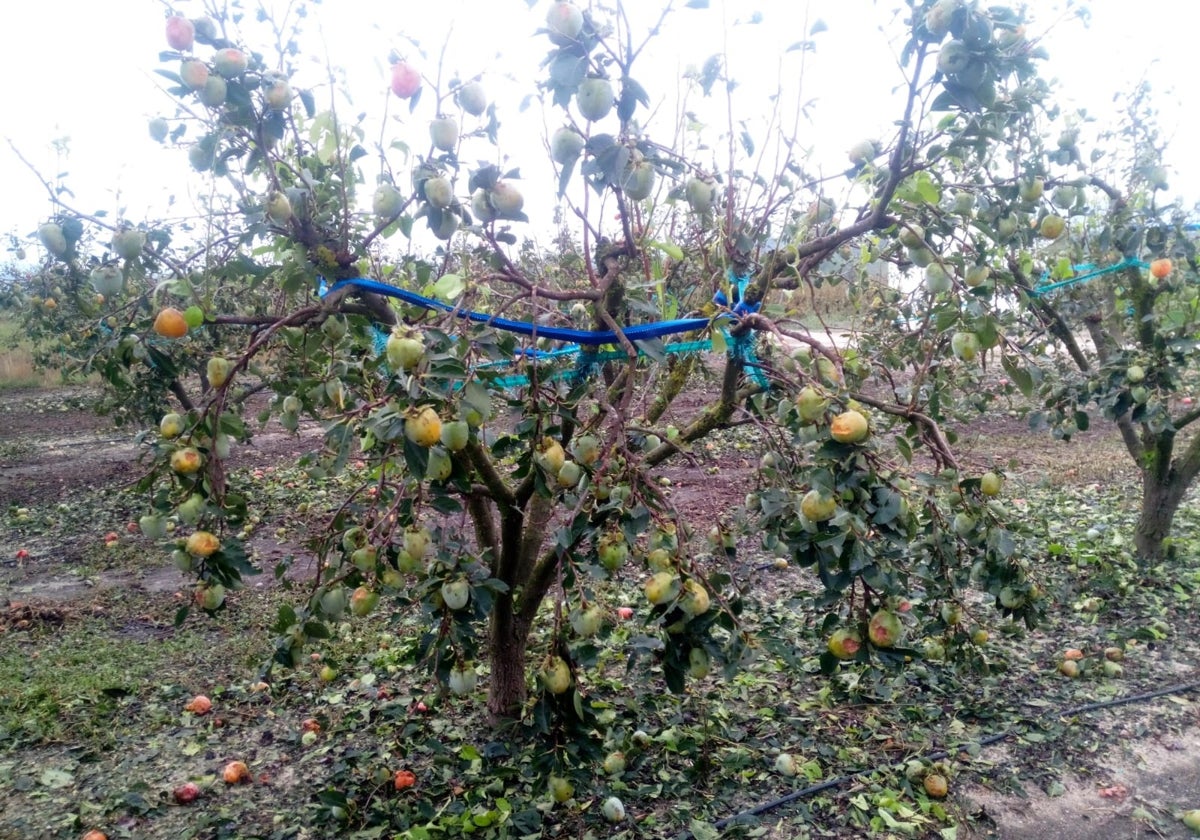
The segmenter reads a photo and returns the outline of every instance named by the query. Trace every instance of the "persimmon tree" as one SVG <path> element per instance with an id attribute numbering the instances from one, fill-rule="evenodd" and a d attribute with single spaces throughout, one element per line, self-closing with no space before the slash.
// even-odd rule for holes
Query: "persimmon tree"
<path id="1" fill-rule="evenodd" d="M 741 594 L 728 560 L 738 547 L 762 549 L 813 570 L 824 586 L 825 671 L 854 668 L 880 674 L 923 656 L 978 659 L 963 617 L 963 592 L 971 585 L 990 594 L 1003 614 L 1033 621 L 1041 594 L 1001 501 L 1002 476 L 960 470 L 949 425 L 978 409 L 979 356 L 991 350 L 1017 378 L 1029 361 L 985 305 L 984 291 L 1026 278 L 997 230 L 1026 191 L 1048 97 L 1019 11 L 941 0 L 901 5 L 893 19 L 903 92 L 893 135 L 855 145 L 846 173 L 824 180 L 807 171 L 788 108 L 799 114 L 803 96 L 786 84 L 758 130 L 769 156 L 732 113 L 736 81 L 727 56 L 714 55 L 683 81 L 683 98 L 721 101 L 729 119 L 712 146 L 660 118 L 643 64 L 660 26 L 692 26 L 703 8 L 669 9 L 645 34 L 634 30 L 623 10 L 550 3 L 532 44 L 547 51 L 538 88 L 550 127 L 544 146 L 556 168 L 562 223 L 553 254 L 521 241 L 528 226 L 520 171 L 505 153 L 512 127 L 486 95 L 487 81 L 394 53 L 389 91 L 363 92 L 326 87 L 294 88 L 300 34 L 273 20 L 259 43 L 234 2 L 227 15 L 169 12 L 159 72 L 176 109 L 149 128 L 207 179 L 203 213 L 188 222 L 112 220 L 76 207 L 48 182 L 55 209 L 38 230 L 46 260 L 22 290 L 29 332 L 107 384 L 106 406 L 130 422 L 156 421 L 143 439 L 154 464 L 142 482 L 150 507 L 142 526 L 196 582 L 195 606 L 217 615 L 252 566 L 245 549 L 254 503 L 250 481 L 229 469 L 239 444 L 270 423 L 295 431 L 306 416 L 324 426 L 324 445 L 302 463 L 316 481 L 361 458 L 369 476 L 333 505 L 313 545 L 317 568 L 304 601 L 279 609 L 277 663 L 290 667 L 337 622 L 381 608 L 419 611 L 428 624 L 417 651 L 450 690 L 471 694 L 484 671 L 491 715 L 591 724 L 587 676 L 610 620 L 598 606 L 604 589 L 642 578 L 648 632 L 634 641 L 634 668 L 656 661 L 672 691 L 718 664 L 734 671 L 756 644 L 739 621 Z M 655 474 L 717 431 L 751 425 L 764 443 L 756 487 L 721 523 L 687 521 Z M 925 269 L 926 282 L 913 291 L 857 278 L 849 282 L 871 328 L 845 344 L 801 325 L 788 311 L 814 289 L 876 264 Z M 642 339 L 639 328 L 666 322 L 681 330 Z M 678 399 L 699 387 L 716 390 L 712 402 Z M 545 344 L 566 334 L 578 347 Z"/>
<path id="2" fill-rule="evenodd" d="M 1056 115 L 1057 132 L 1049 136 L 1033 122 L 1020 127 L 1023 156 L 988 154 L 948 201 L 917 216 L 924 239 L 958 272 L 967 288 L 963 297 L 923 309 L 902 301 L 876 311 L 877 318 L 954 322 L 953 353 L 974 357 L 981 348 L 995 347 L 1011 381 L 1006 390 L 1034 400 L 1029 422 L 1066 440 L 1090 426 L 1092 413 L 1114 423 L 1140 475 L 1142 493 L 1133 540 L 1143 570 L 1167 558 L 1172 519 L 1200 470 L 1200 442 L 1179 437 L 1200 415 L 1188 394 L 1197 334 L 1195 212 L 1158 198 L 1169 187 L 1154 116 L 1144 86 L 1131 96 L 1126 117 L 1118 126 L 1093 132 L 1092 149 L 1079 139 L 1088 125 L 1082 115 Z M 972 197 L 981 181 L 1003 186 L 983 204 Z M 927 271 L 925 283 L 942 288 L 946 282 L 935 260 Z M 945 308 L 949 302 L 963 318 Z M 912 340 L 924 340 L 919 329 Z"/>
<path id="3" fill-rule="evenodd" d="M 1099 135 L 1095 152 L 1078 148 L 1076 128 L 1068 127 L 1058 136 L 1055 148 L 1044 152 L 1046 187 L 1052 190 L 1053 213 L 1065 216 L 1063 235 L 1032 254 L 1016 252 L 1008 257 L 1014 284 L 1009 290 L 1029 314 L 1027 334 L 1056 344 L 1066 368 L 1052 367 L 1041 384 L 1042 409 L 1031 417 L 1035 425 L 1044 424 L 1066 440 L 1089 425 L 1092 412 L 1115 424 L 1143 483 L 1134 539 L 1139 565 L 1146 570 L 1168 557 L 1173 518 L 1200 470 L 1200 441 L 1180 437 L 1200 416 L 1190 396 L 1198 330 L 1195 211 L 1158 198 L 1169 187 L 1153 113 L 1144 86 L 1131 96 L 1127 115 L 1120 125 Z"/>

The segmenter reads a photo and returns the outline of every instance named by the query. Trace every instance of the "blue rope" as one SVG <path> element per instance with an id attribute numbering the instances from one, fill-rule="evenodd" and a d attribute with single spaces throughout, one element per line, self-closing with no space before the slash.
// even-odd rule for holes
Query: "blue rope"
<path id="1" fill-rule="evenodd" d="M 527 336 L 572 343 L 554 350 L 522 349 L 516 355 L 539 360 L 578 356 L 575 367 L 547 376 L 544 381 L 556 381 L 570 377 L 579 381 L 590 376 L 599 363 L 629 358 L 623 350 L 599 351 L 593 349 L 603 345 L 620 343 L 620 336 L 614 331 L 588 331 L 547 326 L 497 317 L 467 310 L 393 286 L 365 278 L 352 278 L 339 281 L 330 288 L 321 277 L 319 291 L 322 298 L 349 286 L 401 300 L 424 308 L 448 312 L 464 319 Z M 714 320 L 707 318 L 686 318 L 633 326 L 623 329 L 623 335 L 633 343 L 714 326 Z M 726 329 L 720 326 L 733 355 L 741 360 L 756 383 L 765 388 L 769 386 L 769 380 L 754 351 L 755 334 L 746 334 L 731 339 Z M 734 276 L 730 270 L 735 304 L 732 309 L 734 316 L 742 316 L 759 311 L 760 303 L 745 303 L 745 291 L 751 279 L 749 275 Z M 671 355 L 712 350 L 712 340 L 669 343 L 662 349 Z M 508 389 L 529 385 L 529 376 L 513 375 L 492 380 L 500 387 Z M 377 356 L 385 353 L 388 333 L 375 327 L 373 338 L 374 350 Z M 485 370 L 514 364 L 509 359 L 482 363 L 476 369 Z M 728 298 L 720 289 L 712 298 L 719 306 L 728 307 Z M 646 353 L 638 347 L 638 357 L 647 357 Z"/>
<path id="2" fill-rule="evenodd" d="M 376 281 L 363 278 L 353 278 L 340 281 L 320 294 L 325 297 L 348 286 L 353 286 L 373 293 L 396 298 L 424 308 L 448 312 L 461 318 L 522 335 L 591 346 L 620 343 L 620 337 L 615 331 L 590 331 L 546 326 L 503 318 L 462 309 L 446 303 Z M 709 318 L 688 318 L 633 326 L 623 329 L 624 336 L 631 341 L 642 341 L 679 333 L 703 329 L 711 324 Z"/>
<path id="3" fill-rule="evenodd" d="M 756 335 L 752 333 L 746 333 L 732 338 L 730 346 L 732 356 L 740 360 L 751 376 L 755 383 L 764 388 L 768 387 L 769 381 L 755 354 Z M 734 275 L 732 268 L 727 272 L 731 283 L 734 300 L 733 313 L 740 317 L 760 310 L 761 302 L 750 304 L 746 302 L 745 293 L 751 279 L 749 274 Z M 717 291 L 713 300 L 719 305 L 728 307 L 728 301 L 722 289 Z M 725 331 L 726 340 L 730 339 L 729 333 Z"/>

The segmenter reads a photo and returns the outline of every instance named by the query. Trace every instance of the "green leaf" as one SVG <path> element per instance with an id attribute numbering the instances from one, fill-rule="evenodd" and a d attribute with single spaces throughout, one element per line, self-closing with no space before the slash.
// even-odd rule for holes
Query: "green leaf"
<path id="1" fill-rule="evenodd" d="M 876 524 L 883 525 L 892 521 L 900 514 L 902 497 L 897 493 L 886 487 L 876 488 L 875 495 L 878 507 L 873 518 Z"/>
<path id="2" fill-rule="evenodd" d="M 714 353 L 722 354 L 727 352 L 728 346 L 724 331 L 720 329 L 716 329 L 712 331 L 712 348 Z"/>
<path id="3" fill-rule="evenodd" d="M 221 415 L 219 423 L 220 430 L 226 434 L 234 438 L 240 439 L 244 438 L 246 434 L 244 421 L 240 416 L 226 412 Z"/>
<path id="4" fill-rule="evenodd" d="M 635 346 L 648 357 L 657 362 L 662 363 L 666 363 L 666 354 L 663 343 L 661 339 L 650 339 L 636 342 Z"/>
<path id="5" fill-rule="evenodd" d="M 941 193 L 940 187 L 927 172 L 922 171 L 917 173 L 906 180 L 897 188 L 895 196 L 897 200 L 909 203 L 920 203 L 935 204 L 940 201 Z"/>
<path id="6" fill-rule="evenodd" d="M 932 205 L 939 203 L 941 198 L 941 191 L 939 187 L 927 173 L 922 172 L 917 175 L 917 192 L 920 198 L 925 202 Z"/>
<path id="7" fill-rule="evenodd" d="M 996 324 L 995 319 L 989 316 L 981 321 L 977 326 L 975 331 L 982 347 L 987 348 L 995 347 L 999 341 L 999 334 Z"/>
<path id="8" fill-rule="evenodd" d="M 315 98 L 311 90 L 305 89 L 300 89 L 298 94 L 307 116 L 310 119 L 314 117 L 316 111 Z"/>
<path id="9" fill-rule="evenodd" d="M 432 285 L 432 296 L 444 302 L 452 302 L 465 292 L 465 283 L 460 275 L 453 273 L 446 273 Z"/>
<path id="10" fill-rule="evenodd" d="M 560 50 L 550 63 L 549 71 L 551 81 L 555 86 L 574 90 L 585 78 L 588 64 L 587 57 L 578 55 L 568 50 Z"/>
<path id="11" fill-rule="evenodd" d="M 560 173 L 558 187 L 558 196 L 561 198 L 565 193 L 566 188 L 574 172 L 578 158 L 576 158 L 563 165 Z"/>
<path id="12" fill-rule="evenodd" d="M 297 617 L 293 608 L 287 604 L 282 604 L 279 608 L 275 624 L 271 628 L 272 632 L 281 633 L 285 632 L 297 622 Z"/>
<path id="13" fill-rule="evenodd" d="M 651 248 L 654 248 L 666 254 L 673 259 L 678 261 L 684 259 L 684 252 L 679 246 L 671 242 L 651 241 L 647 243 Z"/>
<path id="14" fill-rule="evenodd" d="M 464 405 L 478 412 L 482 417 L 489 417 L 491 413 L 491 397 L 489 392 L 477 382 L 472 381 L 467 383 L 463 389 L 463 400 Z"/>
<path id="15" fill-rule="evenodd" d="M 699 80 L 704 96 L 708 97 L 711 93 L 712 88 L 716 81 L 720 76 L 722 68 L 721 55 L 712 55 L 704 63 Z"/>
<path id="16" fill-rule="evenodd" d="M 309 621 L 304 624 L 303 629 L 305 635 L 310 638 L 315 639 L 327 639 L 331 638 L 331 634 L 328 628 L 324 623 L 317 621 Z"/>
<path id="17" fill-rule="evenodd" d="M 743 131 L 740 135 L 740 141 L 748 157 L 753 155 L 756 147 L 753 139 L 748 131 Z"/>
<path id="18" fill-rule="evenodd" d="M 74 778 L 71 774 L 64 771 L 52 768 L 48 768 L 44 770 L 39 778 L 39 783 L 46 787 L 57 789 L 68 787 L 74 784 Z"/>
<path id="19" fill-rule="evenodd" d="M 462 505 L 453 497 L 439 494 L 431 497 L 429 501 L 430 506 L 441 513 L 448 514 L 455 514 L 462 511 Z"/>
<path id="20" fill-rule="evenodd" d="M 1004 369 L 1024 396 L 1028 397 L 1032 395 L 1034 385 L 1032 375 L 1025 368 L 1018 366 L 1018 362 L 1012 357 L 1007 355 L 1002 357 L 1002 365 Z"/>

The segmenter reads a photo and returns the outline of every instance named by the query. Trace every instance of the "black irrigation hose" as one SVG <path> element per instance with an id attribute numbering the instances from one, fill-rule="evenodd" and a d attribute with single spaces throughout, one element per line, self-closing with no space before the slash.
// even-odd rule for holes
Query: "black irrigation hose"
<path id="1" fill-rule="evenodd" d="M 842 775 L 809 787 L 794 791 L 776 799 L 717 821 L 712 827 L 719 830 L 746 818 L 761 815 L 784 805 L 842 785 L 847 782 L 864 775 L 898 767 L 900 763 L 876 768 L 852 770 Z M 1200 680 L 1162 689 L 1101 702 L 1091 703 L 1057 713 L 1045 712 L 1039 717 L 1069 717 L 1118 706 L 1142 702 L 1168 695 L 1200 690 Z M 977 742 L 981 748 L 1007 739 L 1016 733 L 1011 729 L 987 737 Z M 937 761 L 948 757 L 950 752 L 944 750 L 916 757 L 916 760 Z M 694 834 L 685 831 L 676 840 L 694 840 Z"/>

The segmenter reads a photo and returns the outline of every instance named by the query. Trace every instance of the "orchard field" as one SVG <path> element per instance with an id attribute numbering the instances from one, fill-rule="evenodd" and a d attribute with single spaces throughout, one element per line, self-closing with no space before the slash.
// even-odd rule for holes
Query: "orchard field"
<path id="1" fill-rule="evenodd" d="M 95 195 L 82 177 L 9 145 L 47 200 L 9 240 L 0 293 L 5 380 L 0 389 L 0 836 L 110 838 L 966 837 L 1184 837 L 1200 830 L 1197 717 L 1200 520 L 1191 501 L 1200 472 L 1200 211 L 1173 195 L 1155 94 L 1143 78 L 1108 122 L 1064 105 L 1044 62 L 1078 4 L 1037 10 L 962 0 L 891 0 L 852 20 L 840 4 L 660 3 L 494 0 L 468 19 L 407 20 L 389 7 L 349 52 L 329 49 L 345 20 L 320 3 L 180 2 L 160 8 L 145 59 L 149 130 L 120 138 L 176 172 L 139 218 L 118 189 Z M 817 147 L 842 123 L 817 80 L 855 32 L 890 60 L 846 74 L 847 91 L 879 120 L 836 157 Z M 782 35 L 777 68 L 764 70 L 761 45 Z M 471 38 L 504 48 L 487 61 Z"/>
<path id="2" fill-rule="evenodd" d="M 142 504 L 129 487 L 141 474 L 132 437 L 86 411 L 86 389 L 7 390 L 0 404 L 0 491 L 7 502 L 0 583 L 4 596 L 0 642 L 0 837 L 71 838 L 98 826 L 111 837 L 461 836 L 500 837 L 675 837 L 690 829 L 698 837 L 1187 837 L 1177 815 L 1197 803 L 1200 649 L 1192 634 L 1200 574 L 1157 585 L 1139 578 L 1126 541 L 1134 484 L 1111 436 L 1093 432 L 1069 444 L 1053 440 L 1001 412 L 984 417 L 968 434 L 968 458 L 980 468 L 1011 463 L 1005 495 L 1057 548 L 1036 564 L 1051 601 L 1045 623 L 1033 631 L 1013 622 L 994 626 L 981 595 L 973 593 L 963 621 L 993 627 L 980 651 L 989 671 L 961 677 L 935 660 L 894 684 L 887 699 L 865 700 L 818 676 L 819 616 L 802 598 L 820 585 L 806 570 L 778 567 L 747 539 L 725 569 L 749 593 L 746 614 L 763 639 L 752 666 L 732 682 L 710 675 L 677 697 L 662 692 L 659 675 L 628 681 L 624 657 L 602 660 L 595 684 L 622 688 L 616 749 L 626 753 L 626 770 L 608 775 L 599 762 L 575 773 L 576 798 L 556 805 L 542 781 L 528 771 L 530 746 L 487 725 L 480 691 L 461 698 L 445 691 L 413 662 L 411 616 L 379 614 L 344 626 L 319 658 L 256 687 L 272 643 L 263 619 L 313 577 L 307 543 L 332 504 L 333 486 L 309 495 L 295 459 L 320 442 L 319 429 L 269 429 L 233 461 L 266 504 L 251 537 L 252 557 L 266 572 L 231 597 L 230 622 L 219 626 L 199 615 L 174 628 L 171 616 L 189 592 L 185 577 L 134 526 Z M 707 518 L 750 486 L 762 440 L 738 429 L 667 473 L 676 503 Z M 618 643 L 645 631 L 637 618 L 622 621 L 617 611 L 644 598 L 632 579 L 604 592 L 607 630 Z M 932 799 L 905 764 L 944 752 L 950 794 Z M 828 779 L 839 783 L 715 832 L 711 825 Z M 613 792 L 624 798 L 631 822 L 621 830 L 603 827 L 597 809 Z M 1183 690 L 1114 708 L 1073 715 L 1069 710 L 1177 686 Z M 1181 551 L 1196 552 L 1200 518 L 1189 511 L 1180 527 Z M 1056 670 L 1070 648 L 1083 652 L 1083 675 L 1071 680 Z M 227 786 L 221 771 L 233 759 L 247 762 L 253 780 Z M 1104 650 L 1124 650 L 1120 676 L 1104 673 Z M 172 791 L 191 780 L 200 798 L 181 806 Z M 198 716 L 185 708 L 197 693 L 212 699 L 211 712 Z M 414 787 L 397 792 L 393 775 L 408 768 Z M 795 776 L 780 772 L 779 755 L 793 756 Z M 408 823 L 413 834 L 369 827 Z M 328 683 L 319 674 L 326 663 L 337 672 Z M 270 573 L 281 561 L 289 566 L 281 580 Z"/>

